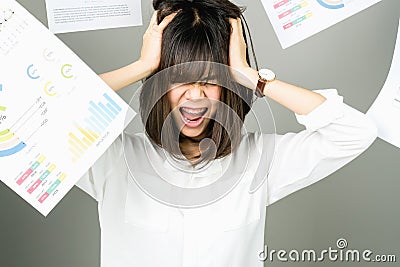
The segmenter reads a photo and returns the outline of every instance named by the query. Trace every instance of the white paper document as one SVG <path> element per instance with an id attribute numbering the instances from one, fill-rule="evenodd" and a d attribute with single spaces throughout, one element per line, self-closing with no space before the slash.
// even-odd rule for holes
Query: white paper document
<path id="1" fill-rule="evenodd" d="M 114 0 L 110 1 L 106 0 L 46 0 L 46 6 L 49 29 L 54 33 L 60 33 L 82 31 L 122 27 L 142 25 L 141 4 L 141 0 Z"/>
<path id="2" fill-rule="evenodd" d="M 335 24 L 367 8 L 382 0 L 261 0 L 264 7 L 283 49 L 287 48 Z"/>
<path id="3" fill-rule="evenodd" d="M 390 70 L 386 81 L 378 96 L 366 114 L 372 119 L 374 120 L 378 128 L 378 136 L 382 139 L 400 148 L 400 29 L 399 27 L 397 38 L 396 45 Z"/>
<path id="4" fill-rule="evenodd" d="M 123 130 L 127 122 L 131 120 L 136 113 L 65 45 L 27 11 L 14 0 L 2 0 L 0 22 L 0 179 L 9 187 L 41 213 L 46 216 L 67 193 L 89 168 L 105 151 Z"/>

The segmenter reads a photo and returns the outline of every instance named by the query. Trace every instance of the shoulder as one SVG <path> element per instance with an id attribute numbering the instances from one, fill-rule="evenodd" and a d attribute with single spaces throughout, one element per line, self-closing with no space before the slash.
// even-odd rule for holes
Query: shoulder
<path id="1" fill-rule="evenodd" d="M 104 172 L 108 170 L 108 172 L 113 169 L 117 169 L 115 167 L 125 162 L 125 158 L 128 153 L 139 153 L 143 150 L 139 147 L 143 147 L 143 143 L 146 142 L 146 138 L 144 134 L 140 133 L 129 135 L 126 134 L 120 134 L 98 159 L 92 167 L 92 171 L 99 171 Z"/>
<path id="2" fill-rule="evenodd" d="M 245 143 L 249 144 L 252 148 L 259 150 L 260 151 L 265 151 L 266 148 L 271 148 L 275 147 L 276 143 L 281 139 L 282 135 L 273 133 L 265 133 L 260 131 L 257 131 L 253 132 L 247 132 L 242 135 L 241 145 Z"/>

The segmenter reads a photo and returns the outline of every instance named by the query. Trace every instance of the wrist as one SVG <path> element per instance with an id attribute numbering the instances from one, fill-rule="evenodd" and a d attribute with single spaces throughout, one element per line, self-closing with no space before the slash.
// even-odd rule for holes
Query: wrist
<path id="1" fill-rule="evenodd" d="M 139 80 L 141 80 L 146 78 L 152 74 L 155 70 L 152 65 L 141 59 L 140 59 L 130 65 L 132 66 L 132 67 L 135 71 L 139 70 L 138 76 Z"/>
<path id="2" fill-rule="evenodd" d="M 246 87 L 253 90 L 256 90 L 256 88 L 258 80 L 258 71 L 248 66 L 240 69 L 234 69 L 236 75 L 234 75 L 237 82 Z"/>

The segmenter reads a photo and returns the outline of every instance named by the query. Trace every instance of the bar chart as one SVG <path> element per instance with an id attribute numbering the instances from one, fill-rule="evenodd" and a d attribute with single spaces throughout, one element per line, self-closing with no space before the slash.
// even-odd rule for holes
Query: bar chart
<path id="1" fill-rule="evenodd" d="M 300 24 L 304 21 L 312 17 L 313 13 L 311 12 L 310 7 L 308 1 L 301 1 L 295 0 L 297 1 L 286 0 L 277 1 L 273 2 L 273 7 L 282 26 L 285 31 Z"/>
<path id="2" fill-rule="evenodd" d="M 114 120 L 121 111 L 123 109 L 105 92 L 102 100 L 98 102 L 92 101 L 88 102 L 87 116 L 80 122 L 75 122 L 73 131 L 69 132 L 68 137 L 69 150 L 72 155 L 72 161 L 75 162 L 84 155 L 87 150 L 96 143 L 100 136 L 105 132 L 107 128 Z"/>
<path id="3" fill-rule="evenodd" d="M 24 170 L 16 177 L 15 181 L 18 186 L 25 189 L 28 194 L 33 196 L 39 203 L 43 204 L 45 200 L 49 198 L 52 194 L 55 195 L 58 187 L 67 177 L 66 173 L 60 172 L 55 164 L 50 162 L 48 158 L 44 154 L 40 154 L 31 161 L 28 168 Z"/>
<path id="4" fill-rule="evenodd" d="M 108 148 L 121 133 L 126 123 L 132 119 L 135 115 L 124 101 L 70 49 L 54 35 L 39 21 L 15 0 L 0 0 L 0 7 L 0 180 L 46 217 L 81 177 Z"/>

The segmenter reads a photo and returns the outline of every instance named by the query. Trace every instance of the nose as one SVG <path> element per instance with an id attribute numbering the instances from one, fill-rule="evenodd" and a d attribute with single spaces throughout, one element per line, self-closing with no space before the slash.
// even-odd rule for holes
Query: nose
<path id="1" fill-rule="evenodd" d="M 200 83 L 192 83 L 188 88 L 185 93 L 185 94 L 188 99 L 192 99 L 204 97 L 205 96 L 204 91 L 204 86 Z"/>

